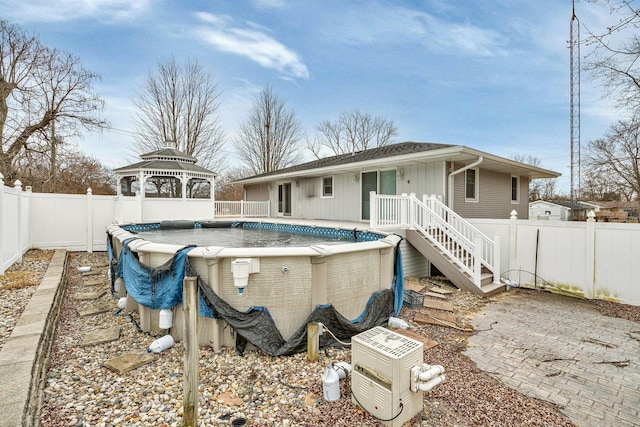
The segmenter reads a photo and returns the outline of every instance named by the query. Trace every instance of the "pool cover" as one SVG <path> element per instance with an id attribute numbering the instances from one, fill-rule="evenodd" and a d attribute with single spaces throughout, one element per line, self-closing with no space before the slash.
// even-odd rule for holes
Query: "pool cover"
<path id="1" fill-rule="evenodd" d="M 200 294 L 199 316 L 219 318 L 228 323 L 236 333 L 236 351 L 242 355 L 248 342 L 268 354 L 274 356 L 290 355 L 305 351 L 307 347 L 307 323 L 320 322 L 342 341 L 349 341 L 351 337 L 372 327 L 386 324 L 390 316 L 398 315 L 402 305 L 404 279 L 402 269 L 402 261 L 399 247 L 396 248 L 395 275 L 391 288 L 372 294 L 363 313 L 354 320 L 350 320 L 341 315 L 332 305 L 318 305 L 288 340 L 283 338 L 267 308 L 263 307 L 252 307 L 244 313 L 235 309 L 216 294 L 197 274 L 190 264 L 186 254 L 194 247 L 186 247 L 176 252 L 174 256 L 164 264 L 158 267 L 150 267 L 139 262 L 137 255 L 128 248 L 129 238 L 123 242 L 123 248 L 116 263 L 113 257 L 113 251 L 110 238 L 108 238 L 108 250 L 112 272 L 112 278 L 123 277 L 127 291 L 136 302 L 153 309 L 171 309 L 182 302 L 183 291 L 182 287 L 183 279 L 188 276 L 197 277 Z M 322 334 L 320 338 L 320 348 L 335 345 L 336 341 L 328 334 Z"/>

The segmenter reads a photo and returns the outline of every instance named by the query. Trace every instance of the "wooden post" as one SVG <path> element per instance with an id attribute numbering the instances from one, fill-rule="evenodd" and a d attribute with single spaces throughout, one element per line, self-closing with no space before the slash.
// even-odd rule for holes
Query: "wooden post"
<path id="1" fill-rule="evenodd" d="M 186 277 L 183 281 L 184 335 L 185 354 L 184 355 L 184 374 L 183 397 L 183 427 L 197 427 L 198 380 L 198 372 L 199 354 L 197 330 L 198 294 L 196 277 Z"/>
<path id="2" fill-rule="evenodd" d="M 318 360 L 319 346 L 319 324 L 316 322 L 312 322 L 307 324 L 307 345 L 308 361 L 314 362 Z"/>

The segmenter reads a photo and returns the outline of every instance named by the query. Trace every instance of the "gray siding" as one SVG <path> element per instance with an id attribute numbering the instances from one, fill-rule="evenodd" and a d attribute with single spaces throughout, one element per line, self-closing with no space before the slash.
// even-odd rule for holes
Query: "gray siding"
<path id="1" fill-rule="evenodd" d="M 333 177 L 333 197 L 322 197 L 322 177 L 316 177 L 300 179 L 292 188 L 292 197 L 293 201 L 292 210 L 292 216 L 296 218 L 359 221 L 360 217 L 360 182 L 355 180 L 353 172 L 347 174 L 325 175 Z"/>
<path id="2" fill-rule="evenodd" d="M 518 204 L 511 203 L 511 174 L 506 174 L 479 168 L 478 173 L 479 184 L 478 189 L 478 201 L 465 201 L 465 173 L 460 173 L 454 177 L 454 211 L 466 218 L 482 218 L 509 219 L 511 211 L 516 210 L 520 219 L 528 219 L 528 185 L 529 181 L 527 177 L 520 177 L 520 199 Z"/>
<path id="3" fill-rule="evenodd" d="M 400 244 L 400 248 L 402 256 L 403 272 L 405 276 L 416 276 L 418 277 L 430 275 L 430 263 L 422 254 L 403 238 Z M 405 237 L 405 230 L 394 230 L 396 233 Z"/>
<path id="4" fill-rule="evenodd" d="M 256 184 L 252 185 L 247 185 L 244 187 L 245 191 L 245 199 L 248 201 L 265 201 L 269 200 L 269 190 L 267 184 Z"/>
<path id="5" fill-rule="evenodd" d="M 444 196 L 445 192 L 445 162 L 435 162 L 437 163 L 415 164 L 409 166 L 403 167 L 404 172 L 403 177 L 398 179 L 397 194 L 405 193 L 409 194 L 414 192 L 419 199 L 425 194 L 430 195 L 434 194 Z"/>

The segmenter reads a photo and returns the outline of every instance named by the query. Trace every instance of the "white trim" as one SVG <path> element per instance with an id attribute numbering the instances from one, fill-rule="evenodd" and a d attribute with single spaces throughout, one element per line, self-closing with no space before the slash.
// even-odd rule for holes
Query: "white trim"
<path id="1" fill-rule="evenodd" d="M 465 202 L 475 203 L 479 203 L 479 195 L 480 187 L 479 180 L 480 182 L 479 172 L 479 168 L 475 167 L 464 170 L 464 190 Z M 474 193 L 474 198 L 467 197 L 467 173 L 472 170 L 475 172 Z"/>
<path id="2" fill-rule="evenodd" d="M 320 184 L 321 188 L 320 190 L 321 198 L 324 199 L 330 199 L 334 198 L 335 192 L 335 179 L 333 175 L 328 175 L 330 176 L 322 176 L 320 179 Z M 331 179 L 331 194 L 329 195 L 325 195 L 324 191 L 325 187 L 324 182 L 325 179 Z"/>
<path id="3" fill-rule="evenodd" d="M 512 205 L 516 205 L 520 204 L 521 194 L 520 188 L 521 180 L 520 176 L 516 175 L 511 175 L 510 184 L 510 197 L 511 203 Z M 513 196 L 513 181 L 514 177 L 516 180 L 516 198 L 514 201 Z"/>

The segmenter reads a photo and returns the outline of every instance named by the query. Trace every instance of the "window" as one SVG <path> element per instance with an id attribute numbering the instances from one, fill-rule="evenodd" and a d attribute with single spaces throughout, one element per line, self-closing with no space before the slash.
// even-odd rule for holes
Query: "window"
<path id="1" fill-rule="evenodd" d="M 478 192 L 477 190 L 478 186 L 477 169 L 468 169 L 465 173 L 465 199 L 468 201 L 478 201 Z"/>
<path id="2" fill-rule="evenodd" d="M 323 177 L 322 180 L 322 197 L 333 197 L 333 177 Z"/>
<path id="3" fill-rule="evenodd" d="M 511 179 L 511 202 L 514 203 L 519 203 L 519 198 L 520 180 L 518 176 L 512 176 Z"/>

